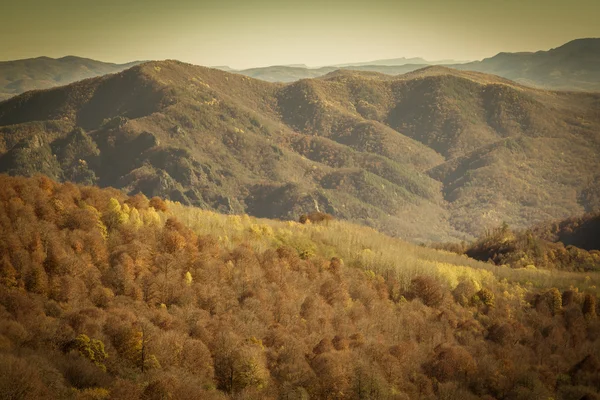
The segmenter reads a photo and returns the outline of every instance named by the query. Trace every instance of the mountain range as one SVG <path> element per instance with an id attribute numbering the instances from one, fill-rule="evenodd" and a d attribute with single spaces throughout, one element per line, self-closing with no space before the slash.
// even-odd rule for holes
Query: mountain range
<path id="1" fill-rule="evenodd" d="M 213 67 L 228 72 L 232 72 L 267 81 L 287 83 L 303 79 L 320 77 L 340 69 L 376 72 L 389 75 L 400 75 L 432 65 L 442 65 L 456 69 L 474 71 L 496 75 L 510 79 L 524 85 L 555 90 L 600 91 L 600 38 L 587 38 L 574 40 L 552 50 L 526 53 L 500 53 L 493 57 L 471 62 L 459 62 L 451 60 L 429 61 L 422 58 L 399 58 L 340 64 L 315 68 L 310 68 L 303 64 L 260 67 L 238 70 L 225 66 Z M 123 64 L 114 64 L 71 56 L 57 59 L 43 57 L 21 60 L 0 62 L 0 101 L 29 90 L 50 88 L 67 84 L 83 79 L 119 72 L 140 63 L 139 61 Z"/>
<path id="2" fill-rule="evenodd" d="M 527 85 L 560 90 L 600 91 L 600 38 L 587 38 L 574 40 L 554 49 L 527 53 L 500 53 L 493 57 L 478 61 L 451 66 L 458 69 L 476 71 L 498 75 L 518 82 Z"/>
<path id="3" fill-rule="evenodd" d="M 232 73 L 171 61 L 145 63 L 116 74 L 89 79 L 58 88 L 28 92 L 0 103 L 0 171 L 16 175 L 45 174 L 55 179 L 120 188 L 129 193 L 140 192 L 227 213 L 246 213 L 261 217 L 296 219 L 302 213 L 318 210 L 419 242 L 468 239 L 504 221 L 517 228 L 556 218 L 564 218 L 600 208 L 600 93 L 562 92 L 533 89 L 497 76 L 432 66 L 399 76 L 360 71 L 337 70 L 317 79 L 306 79 L 288 84 L 271 83 Z"/>
<path id="4" fill-rule="evenodd" d="M 346 67 L 369 66 L 399 66 L 412 64 L 421 65 L 437 65 L 452 64 L 456 64 L 463 63 L 453 60 L 428 61 L 422 58 L 418 57 L 409 58 L 401 57 L 402 58 L 384 59 L 376 60 L 365 62 L 345 63 L 332 65 L 339 68 Z"/>
<path id="5" fill-rule="evenodd" d="M 369 72 L 375 72 L 388 75 L 397 75 L 417 70 L 429 66 L 428 64 L 407 64 L 403 65 L 359 65 L 342 67 L 334 66 L 327 66 L 313 69 L 304 67 L 280 66 L 274 66 L 254 68 L 240 70 L 222 69 L 227 71 L 270 82 L 288 83 L 297 81 L 301 79 L 316 78 L 324 76 L 335 71 L 342 70 Z"/>
<path id="6" fill-rule="evenodd" d="M 300 79 L 313 78 L 322 76 L 340 69 L 377 72 L 390 75 L 396 75 L 416 70 L 430 65 L 459 64 L 457 61 L 449 60 L 435 61 L 431 62 L 421 58 L 403 58 L 386 59 L 363 62 L 347 63 L 311 68 L 303 64 L 260 67 L 238 70 L 225 66 L 213 67 L 228 72 L 234 72 L 258 79 L 265 80 L 271 82 L 293 82 Z"/>
<path id="7" fill-rule="evenodd" d="M 256 78 L 274 82 L 289 82 L 305 78 L 312 78 L 322 76 L 336 69 L 342 68 L 378 72 L 391 75 L 398 75 L 422 68 L 431 64 L 443 64 L 448 67 L 463 70 L 474 71 L 501 76 L 529 86 L 557 90 L 599 91 L 600 85 L 600 38 L 588 38 L 574 40 L 552 50 L 524 53 L 500 53 L 493 57 L 473 62 L 459 63 L 449 60 L 431 63 L 419 58 L 413 59 L 402 59 L 382 60 L 366 63 L 344 64 L 313 69 L 281 66 L 247 69 L 234 72 Z"/>

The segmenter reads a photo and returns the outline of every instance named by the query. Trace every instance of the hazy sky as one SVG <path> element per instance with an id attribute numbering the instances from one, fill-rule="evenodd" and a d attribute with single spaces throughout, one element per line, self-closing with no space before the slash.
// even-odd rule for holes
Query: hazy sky
<path id="1" fill-rule="evenodd" d="M 176 59 L 200 65 L 227 65 L 238 68 L 267 65 L 304 63 L 311 66 L 399 57 L 421 57 L 431 60 L 445 59 L 470 60 L 491 56 L 501 51 L 530 51 L 555 47 L 575 38 L 600 36 L 600 0 L 541 1 L 521 0 L 429 0 L 415 1 L 393 0 L 243 0 L 0 0 L 0 60 L 7 60 L 43 56 L 57 57 L 75 55 L 113 62 L 156 59 Z"/>

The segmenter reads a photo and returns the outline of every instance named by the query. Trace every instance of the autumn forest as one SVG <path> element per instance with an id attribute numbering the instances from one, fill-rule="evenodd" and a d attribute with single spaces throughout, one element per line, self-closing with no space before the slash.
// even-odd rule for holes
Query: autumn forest
<path id="1" fill-rule="evenodd" d="M 583 274 L 562 270 L 515 269 L 479 262 L 453 252 L 415 246 L 365 228 L 334 220 L 298 223 L 222 215 L 139 195 L 129 197 L 116 190 L 57 183 L 45 177 L 19 178 L 0 176 L 0 282 L 0 398 L 148 399 L 241 399 L 284 398 L 411 399 L 450 398 L 472 399 L 593 398 L 599 387 L 600 321 L 597 308 L 598 272 Z M 589 256 L 598 261 L 597 251 Z"/>

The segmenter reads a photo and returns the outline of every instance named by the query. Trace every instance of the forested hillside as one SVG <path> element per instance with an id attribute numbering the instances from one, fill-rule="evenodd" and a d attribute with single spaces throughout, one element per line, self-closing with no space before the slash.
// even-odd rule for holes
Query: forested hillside
<path id="1" fill-rule="evenodd" d="M 0 366 L 0 397 L 9 399 L 71 398 L 76 399 L 307 399 L 422 399 L 445 398 L 476 399 L 594 399 L 600 390 L 600 322 L 597 309 L 599 274 L 586 274 L 494 266 L 451 253 L 415 246 L 366 228 L 335 220 L 304 224 L 219 214 L 139 195 L 129 197 L 117 190 L 57 183 L 45 177 L 17 178 L 0 175 Z"/>
<path id="2" fill-rule="evenodd" d="M 459 243 L 433 244 L 434 248 L 445 249 L 483 261 L 492 262 L 497 265 L 505 265 L 514 268 L 544 269 L 581 272 L 600 271 L 600 247 L 598 231 L 599 214 L 587 214 L 582 217 L 573 217 L 563 221 L 544 224 L 524 230 L 513 230 L 506 224 L 487 231 L 477 240 L 471 243 Z"/>

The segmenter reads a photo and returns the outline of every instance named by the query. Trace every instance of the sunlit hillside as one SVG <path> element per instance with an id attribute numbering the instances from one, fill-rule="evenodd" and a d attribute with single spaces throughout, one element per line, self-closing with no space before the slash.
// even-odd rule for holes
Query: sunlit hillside
<path id="1" fill-rule="evenodd" d="M 577 287 L 600 293 L 596 286 L 600 281 L 600 272 L 591 272 L 581 274 L 542 268 L 513 268 L 509 263 L 499 266 L 479 261 L 450 251 L 438 250 L 412 244 L 402 240 L 385 235 L 373 229 L 341 221 L 327 221 L 322 223 L 304 224 L 292 221 L 280 221 L 254 218 L 247 215 L 227 215 L 185 206 L 178 203 L 167 202 L 170 212 L 186 225 L 201 235 L 216 235 L 223 246 L 230 249 L 241 243 L 249 245 L 258 252 L 275 247 L 288 246 L 305 256 L 316 255 L 342 258 L 347 265 L 385 276 L 394 276 L 405 290 L 415 276 L 426 275 L 434 277 L 442 281 L 451 288 L 455 288 L 458 283 L 465 279 L 472 279 L 479 283 L 495 285 L 505 279 L 509 282 L 523 285 L 527 287 L 556 287 L 562 289 Z"/>

